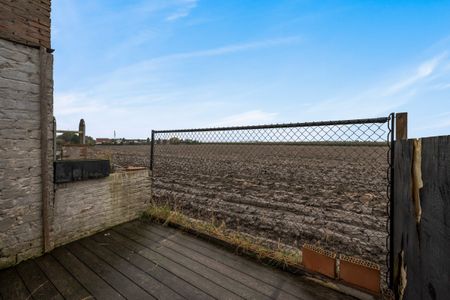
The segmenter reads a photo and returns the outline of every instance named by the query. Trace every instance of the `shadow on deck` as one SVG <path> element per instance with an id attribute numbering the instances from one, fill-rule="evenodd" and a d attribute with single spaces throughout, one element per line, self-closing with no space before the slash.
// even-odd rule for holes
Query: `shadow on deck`
<path id="1" fill-rule="evenodd" d="M 0 299 L 124 299 L 249 299 L 354 299 L 304 279 L 252 261 L 177 230 L 159 225 L 133 221 L 56 249 L 41 257 L 23 262 L 17 266 L 0 271 Z"/>

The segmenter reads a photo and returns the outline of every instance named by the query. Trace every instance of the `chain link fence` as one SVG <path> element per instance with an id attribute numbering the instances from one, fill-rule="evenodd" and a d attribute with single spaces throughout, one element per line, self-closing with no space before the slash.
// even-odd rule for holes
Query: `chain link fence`
<path id="1" fill-rule="evenodd" d="M 388 274 L 389 224 L 389 205 L 391 173 L 392 116 L 382 118 L 257 126 L 153 131 L 150 166 L 153 171 L 153 200 L 159 204 L 166 204 L 194 218 L 209 221 L 214 220 L 223 221 L 228 227 L 286 247 L 300 247 L 305 243 L 313 244 L 341 254 L 362 258 L 379 264 L 383 273 Z"/>

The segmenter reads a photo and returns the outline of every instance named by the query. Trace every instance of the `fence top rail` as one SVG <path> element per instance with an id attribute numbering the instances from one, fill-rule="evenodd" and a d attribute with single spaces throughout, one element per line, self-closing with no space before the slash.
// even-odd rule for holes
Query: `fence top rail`
<path id="1" fill-rule="evenodd" d="M 194 129 L 182 129 L 160 130 L 152 130 L 152 133 L 158 134 L 159 133 L 169 133 L 192 132 L 222 131 L 243 130 L 272 129 L 279 128 L 311 127 L 324 126 L 344 125 L 376 123 L 380 123 L 380 124 L 388 122 L 391 118 L 392 114 L 391 116 L 385 117 L 362 119 L 343 120 L 331 121 L 308 122 L 298 123 L 270 124 L 266 125 L 239 126 L 225 127 L 198 128 Z"/>
<path id="2" fill-rule="evenodd" d="M 82 131 L 74 130 L 56 130 L 57 133 L 82 133 Z"/>

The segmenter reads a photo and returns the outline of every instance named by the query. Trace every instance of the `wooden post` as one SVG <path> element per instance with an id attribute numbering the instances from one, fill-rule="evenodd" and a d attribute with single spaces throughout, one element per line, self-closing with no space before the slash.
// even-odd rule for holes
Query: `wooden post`
<path id="1" fill-rule="evenodd" d="M 56 119 L 57 118 L 53 117 L 53 161 L 56 161 L 57 142 L 56 137 L 57 139 L 57 128 Z"/>
<path id="2" fill-rule="evenodd" d="M 408 113 L 404 112 L 405 113 L 397 113 L 396 116 L 396 140 L 404 140 L 408 139 Z"/>
<path id="3" fill-rule="evenodd" d="M 400 250 L 394 246 L 396 246 L 395 233 L 401 223 L 402 218 L 397 215 L 397 208 L 400 200 L 399 198 L 398 190 L 404 191 L 403 187 L 399 187 L 396 181 L 398 181 L 400 175 L 396 173 L 399 172 L 397 163 L 400 159 L 397 152 L 403 147 L 402 140 L 406 143 L 408 138 L 407 131 L 407 124 L 408 114 L 404 112 L 402 113 L 397 113 L 396 115 L 395 132 L 396 130 L 395 138 L 392 142 L 391 159 L 392 166 L 391 171 L 391 188 L 390 211 L 390 247 L 389 245 L 390 253 L 390 272 L 389 287 L 397 293 L 396 288 L 399 283 L 397 282 L 400 271 L 399 264 L 399 256 Z M 406 162 L 406 158 L 403 158 Z"/>
<path id="4" fill-rule="evenodd" d="M 48 150 L 49 110 L 49 105 L 48 101 L 49 99 L 48 78 L 47 71 L 48 73 L 49 55 L 46 48 L 40 46 L 40 64 L 39 68 L 40 84 L 39 96 L 40 104 L 40 135 L 41 157 L 41 188 L 42 210 L 43 242 L 43 251 L 47 253 L 50 249 L 49 224 L 48 216 L 49 204 L 49 163 Z"/>

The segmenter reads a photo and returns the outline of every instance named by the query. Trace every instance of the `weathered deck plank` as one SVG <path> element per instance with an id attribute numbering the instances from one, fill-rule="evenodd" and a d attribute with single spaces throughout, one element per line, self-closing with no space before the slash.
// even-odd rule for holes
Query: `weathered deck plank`
<path id="1" fill-rule="evenodd" d="M 65 246 L 73 254 L 80 260 L 86 264 L 100 277 L 127 299 L 147 299 L 154 298 L 144 290 L 132 281 L 109 265 L 94 254 L 78 243 L 75 242 Z M 173 296 L 172 294 L 169 295 L 165 294 L 166 297 Z"/>
<path id="2" fill-rule="evenodd" d="M 353 299 L 301 278 L 257 263 L 190 235 L 156 224 L 136 221 L 127 223 L 56 249 L 41 257 L 21 263 L 15 267 L 0 271 L 0 299 L 154 299 L 300 299 L 304 300 L 317 299 Z"/>
<path id="3" fill-rule="evenodd" d="M 96 274 L 88 267 L 65 248 L 58 248 L 52 251 L 52 255 L 58 260 L 58 262 L 62 265 L 90 292 L 95 298 L 104 299 L 124 299 L 124 297 L 101 278 Z"/>
<path id="4" fill-rule="evenodd" d="M 87 299 L 91 294 L 73 277 L 68 273 L 64 267 L 59 264 L 51 255 L 45 255 L 40 257 L 35 260 L 38 265 L 65 299 L 71 300 L 80 299 Z"/>
<path id="5" fill-rule="evenodd" d="M 24 283 L 17 272 L 16 268 L 10 268 L 0 272 L 0 299 L 26 299 L 30 294 Z"/>
<path id="6" fill-rule="evenodd" d="M 40 269 L 34 260 L 28 260 L 18 265 L 17 268 L 18 273 L 24 282 L 27 288 L 31 293 L 32 299 L 44 299 L 42 300 L 51 299 L 64 299 L 52 283 Z"/>
<path id="7" fill-rule="evenodd" d="M 210 280 L 230 291 L 232 291 L 241 297 L 247 299 L 271 299 L 258 291 L 257 291 L 250 288 L 238 281 L 228 277 L 223 274 L 223 270 L 217 270 L 211 269 L 186 256 L 182 253 L 177 252 L 169 248 L 164 246 L 157 241 L 153 241 L 144 236 L 140 231 L 133 228 L 120 227 L 116 230 L 120 233 L 126 234 L 128 236 L 132 239 L 144 245 L 150 249 L 166 257 L 187 267 L 191 270 L 199 274 L 201 274 Z"/>
<path id="8" fill-rule="evenodd" d="M 208 291 L 209 294 L 219 299 L 243 299 L 236 294 L 220 286 L 209 280 L 209 278 L 203 276 L 176 262 L 169 259 L 164 256 L 145 247 L 137 242 L 114 231 L 111 235 L 113 237 L 123 241 L 123 243 L 134 248 L 137 253 L 163 267 L 167 270 L 189 282 L 191 284 L 199 288 L 204 291 Z"/>
<path id="9" fill-rule="evenodd" d="M 139 269 L 126 260 L 105 248 L 97 244 L 94 240 L 90 239 L 84 239 L 80 243 L 88 248 L 102 258 L 128 277 L 135 283 L 144 289 L 154 297 L 158 299 L 164 298 L 177 299 L 184 299 L 181 296 L 168 287 Z"/>
<path id="10" fill-rule="evenodd" d="M 236 255 L 228 250 L 198 238 L 182 231 L 156 224 L 155 223 L 153 226 L 146 226 L 145 230 L 164 236 L 169 240 L 199 252 L 206 256 L 221 262 L 233 268 L 238 271 L 243 272 L 267 283 L 278 289 L 299 297 L 311 297 L 317 289 L 317 285 L 304 281 L 301 286 L 298 281 L 302 281 L 298 278 L 293 278 L 289 273 L 281 271 L 273 267 L 255 263 L 241 256 Z"/>
<path id="11" fill-rule="evenodd" d="M 319 287 L 315 284 L 300 278 L 294 278 L 290 274 L 271 267 L 255 263 L 241 256 L 234 254 L 228 250 L 195 237 L 182 231 L 156 224 L 152 224 L 152 226 L 141 225 L 142 229 L 159 235 L 166 239 L 190 249 L 198 252 L 205 256 L 222 263 L 232 268 L 237 272 L 241 272 L 253 277 L 266 283 L 279 291 L 280 296 L 285 292 L 301 299 L 308 299 L 312 298 L 319 299 L 339 299 L 339 296 L 329 294 L 327 288 Z M 139 221 L 132 224 L 141 224 Z"/>
<path id="12" fill-rule="evenodd" d="M 94 241 L 100 246 L 112 252 L 125 260 L 135 267 L 149 275 L 146 281 L 156 278 L 179 294 L 188 299 L 192 299 L 209 300 L 214 298 L 192 285 L 158 265 L 142 256 L 137 253 L 137 249 L 134 251 L 124 246 L 119 242 L 108 235 L 106 236 L 102 233 L 80 242 L 89 246 L 96 252 L 97 246 L 92 245 Z M 152 285 L 146 284 L 148 286 Z"/>
<path id="13" fill-rule="evenodd" d="M 133 223 L 123 227 L 126 228 L 135 228 L 135 232 L 139 232 L 139 234 L 153 241 L 170 249 L 195 261 L 213 270 L 219 270 L 221 274 L 225 275 L 229 278 L 239 282 L 252 289 L 261 293 L 269 298 L 278 297 L 284 299 L 300 299 L 300 298 L 273 287 L 256 278 L 250 276 L 242 272 L 235 270 L 220 262 L 191 249 L 177 244 L 164 237 L 145 230 L 147 226 L 144 224 Z"/>

